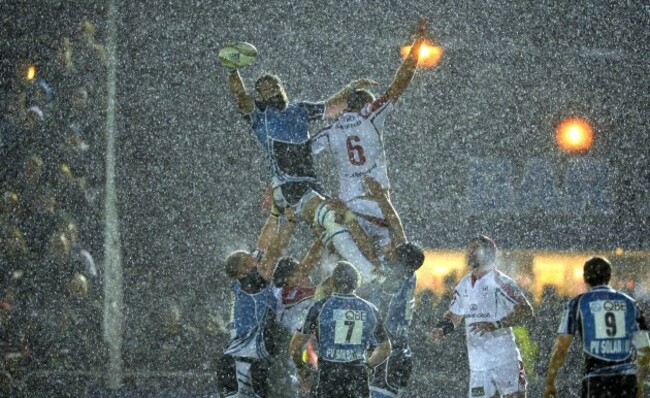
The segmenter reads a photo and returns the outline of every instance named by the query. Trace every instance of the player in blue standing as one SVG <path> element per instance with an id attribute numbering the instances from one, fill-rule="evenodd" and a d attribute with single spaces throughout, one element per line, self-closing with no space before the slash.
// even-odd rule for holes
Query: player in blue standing
<path id="1" fill-rule="evenodd" d="M 354 294 L 360 279 L 359 273 L 353 265 L 347 262 L 341 261 L 335 267 L 331 277 L 334 290 L 332 295 L 317 302 L 310 307 L 302 328 L 293 335 L 289 348 L 290 354 L 298 370 L 299 378 L 304 379 L 309 372 L 309 365 L 302 360 L 303 348 L 312 334 L 318 346 L 318 384 L 316 388 L 316 397 L 321 398 L 370 398 L 368 369 L 373 369 L 386 360 L 390 353 L 391 344 L 378 309 L 372 304 Z M 367 357 L 367 352 L 371 347 L 375 347 L 371 355 Z"/>
<path id="2" fill-rule="evenodd" d="M 424 253 L 421 247 L 412 242 L 408 242 L 400 219 L 390 200 L 388 191 L 382 188 L 380 182 L 370 177 L 364 177 L 363 182 L 368 193 L 367 198 L 378 204 L 386 222 L 391 242 L 395 247 L 386 256 L 391 268 L 381 290 L 384 296 L 390 295 L 386 318 L 386 328 L 389 333 L 392 346 L 391 353 L 387 361 L 375 368 L 370 382 L 371 398 L 395 398 L 401 396 L 407 388 L 413 364 L 412 359 L 412 354 L 409 343 L 409 334 L 415 303 L 414 294 L 417 281 L 416 271 L 422 266 L 425 258 Z"/>
<path id="3" fill-rule="evenodd" d="M 570 346 L 575 336 L 579 334 L 585 361 L 585 375 L 582 381 L 582 397 L 593 397 L 642 398 L 650 360 L 650 348 L 647 325 L 642 313 L 634 300 L 627 295 L 614 289 L 609 286 L 612 270 L 610 262 L 602 257 L 593 257 L 584 264 L 583 277 L 590 291 L 579 295 L 570 301 L 563 315 L 551 356 L 544 394 L 545 398 L 558 397 L 555 379 L 566 358 Z"/>
<path id="4" fill-rule="evenodd" d="M 389 333 L 392 344 L 391 354 L 387 361 L 376 368 L 372 377 L 370 385 L 372 398 L 394 398 L 402 396 L 408 385 L 413 365 L 412 354 L 409 344 L 409 334 L 415 303 L 414 296 L 417 279 L 415 272 L 420 268 L 424 261 L 424 253 L 421 247 L 411 242 L 401 243 L 395 250 L 397 259 L 391 261 L 391 271 L 384 285 L 384 289 L 390 289 L 394 293 L 390 301 L 386 317 L 386 328 Z"/>
<path id="5" fill-rule="evenodd" d="M 278 330 L 276 322 L 276 299 L 271 281 L 279 258 L 283 249 L 287 246 L 294 228 L 294 213 L 289 208 L 285 213 L 286 220 L 283 225 L 279 225 L 277 216 L 272 214 L 267 220 L 258 239 L 256 250 L 252 252 L 241 250 L 231 253 L 226 260 L 226 273 L 234 281 L 231 289 L 234 297 L 229 327 L 231 338 L 229 345 L 224 354 L 233 357 L 235 361 L 237 384 L 238 391 L 225 396 L 248 397 L 270 397 L 270 389 L 267 378 L 271 360 L 276 351 L 274 334 Z"/>
<path id="6" fill-rule="evenodd" d="M 331 242 L 340 256 L 358 266 L 365 283 L 383 277 L 377 268 L 378 262 L 374 259 L 369 260 L 366 256 L 373 256 L 373 252 L 362 252 L 354 241 L 368 241 L 366 236 L 352 236 L 345 222 L 354 222 L 351 212 L 343 214 L 328 203 L 316 176 L 310 141 L 309 122 L 333 117 L 345 109 L 348 96 L 357 90 L 377 83 L 367 79 L 355 80 L 324 102 L 300 102 L 290 103 L 286 92 L 279 78 L 275 75 L 265 74 L 258 79 L 255 84 L 256 96 L 247 94 L 245 85 L 237 69 L 229 71 L 229 87 L 236 100 L 238 108 L 244 115 L 267 157 L 272 175 L 273 201 L 280 209 L 290 207 L 310 225 L 322 227 L 326 232 L 324 243 L 326 246 Z M 360 227 L 354 230 L 362 233 Z"/>

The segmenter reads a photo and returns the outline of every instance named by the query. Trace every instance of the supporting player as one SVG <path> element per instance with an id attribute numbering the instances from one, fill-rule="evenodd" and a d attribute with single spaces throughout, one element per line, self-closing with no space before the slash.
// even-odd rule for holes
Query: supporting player
<path id="1" fill-rule="evenodd" d="M 308 224 L 322 227 L 326 232 L 325 244 L 332 243 L 340 255 L 358 267 L 365 281 L 370 281 L 381 276 L 376 270 L 375 266 L 359 249 L 345 224 L 345 215 L 337 212 L 326 200 L 315 173 L 309 138 L 309 121 L 335 116 L 343 110 L 348 96 L 356 90 L 376 83 L 367 79 L 356 80 L 324 102 L 302 102 L 290 103 L 285 90 L 279 78 L 273 75 L 263 75 L 255 83 L 256 97 L 247 94 L 242 78 L 237 70 L 231 70 L 229 74 L 229 87 L 236 100 L 238 108 L 245 116 L 268 158 L 272 176 L 273 198 L 276 205 L 281 208 L 292 207 Z"/>
<path id="2" fill-rule="evenodd" d="M 318 383 L 315 394 L 320 398 L 350 398 L 369 397 L 368 368 L 373 369 L 387 359 L 391 349 L 391 344 L 377 308 L 372 304 L 358 297 L 354 292 L 359 284 L 359 273 L 353 265 L 342 261 L 337 264 L 332 274 L 334 292 L 331 296 L 317 302 L 310 308 L 300 331 L 295 333 L 291 341 L 289 350 L 301 378 L 305 378 L 309 372 L 309 365 L 302 360 L 303 348 L 313 334 L 318 344 Z M 376 347 L 368 358 L 366 353 L 370 347 Z"/>
<path id="3" fill-rule="evenodd" d="M 569 348 L 576 334 L 580 335 L 582 348 L 585 359 L 585 375 L 582 381 L 582 397 L 588 398 L 605 397 L 630 398 L 642 398 L 644 394 L 644 385 L 650 361 L 650 347 L 647 324 L 642 313 L 634 299 L 625 294 L 614 289 L 609 286 L 612 268 L 608 260 L 601 257 L 593 257 L 584 264 L 583 278 L 590 291 L 579 295 L 570 301 L 564 313 L 558 331 L 559 335 L 556 339 L 551 355 L 544 394 L 544 398 L 558 397 L 555 379 L 567 356 Z"/>
<path id="4" fill-rule="evenodd" d="M 383 139 L 384 122 L 397 100 L 409 85 L 416 71 L 421 47 L 425 39 L 428 21 L 421 18 L 416 28 L 416 37 L 408 55 L 400 65 L 393 80 L 383 95 L 376 99 L 370 91 L 363 89 L 357 90 L 347 98 L 346 109 L 332 124 L 314 135 L 312 149 L 315 155 L 326 149 L 333 155 L 334 162 L 338 170 L 339 188 L 338 196 L 348 208 L 352 210 L 360 224 L 372 240 L 382 257 L 392 249 L 386 221 L 377 203 L 367 198 L 362 179 L 366 176 L 371 177 L 379 182 L 387 193 L 390 186 L 388 177 Z"/>
<path id="5" fill-rule="evenodd" d="M 277 217 L 272 215 L 267 220 L 259 237 L 256 250 L 252 253 L 244 250 L 235 251 L 226 258 L 226 273 L 234 281 L 231 289 L 234 297 L 230 326 L 231 339 L 225 353 L 235 359 L 238 392 L 227 396 L 248 397 L 268 397 L 270 393 L 267 381 L 267 374 L 270 367 L 270 360 L 275 352 L 273 335 L 275 327 L 276 298 L 273 293 L 273 286 L 270 282 L 281 252 L 287 245 L 294 227 L 294 217 L 292 209 L 288 209 L 285 213 L 287 220 L 278 230 Z"/>
<path id="6" fill-rule="evenodd" d="M 515 343 L 512 327 L 532 317 L 533 313 L 532 307 L 517 285 L 515 281 L 496 269 L 495 265 L 497 248 L 493 240 L 482 235 L 471 240 L 468 249 L 468 263 L 472 271 L 462 279 L 456 287 L 450 308 L 431 332 L 430 338 L 434 343 L 454 330 L 465 317 L 467 345 L 470 370 L 470 386 L 469 397 L 525 397 L 527 381 L 520 353 Z"/>

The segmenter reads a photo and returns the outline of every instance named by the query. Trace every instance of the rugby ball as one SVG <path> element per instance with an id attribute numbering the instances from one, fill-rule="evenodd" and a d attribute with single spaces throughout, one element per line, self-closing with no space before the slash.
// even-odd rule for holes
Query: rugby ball
<path id="1" fill-rule="evenodd" d="M 219 50 L 218 57 L 219 62 L 225 67 L 235 69 L 247 66 L 254 62 L 257 55 L 257 49 L 252 44 L 245 42 L 234 42 L 236 43 L 231 43 L 223 47 Z"/>

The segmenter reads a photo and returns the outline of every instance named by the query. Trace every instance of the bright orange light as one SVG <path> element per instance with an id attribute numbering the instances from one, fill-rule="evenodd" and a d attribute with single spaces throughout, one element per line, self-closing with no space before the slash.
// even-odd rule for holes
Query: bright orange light
<path id="1" fill-rule="evenodd" d="M 579 118 L 570 118 L 564 120 L 557 126 L 556 135 L 557 142 L 561 149 L 571 152 L 585 151 L 590 148 L 593 140 L 593 131 L 591 125 L 586 120 Z"/>
<path id="2" fill-rule="evenodd" d="M 439 62 L 443 54 L 443 50 L 441 46 L 437 46 L 432 44 L 431 42 L 427 40 L 422 45 L 420 48 L 418 64 L 418 67 L 423 68 L 432 68 L 436 66 Z M 405 46 L 401 47 L 401 55 L 404 60 L 408 55 L 412 46 L 410 44 Z"/>
<path id="3" fill-rule="evenodd" d="M 465 260 L 465 255 L 464 251 L 433 251 L 425 250 L 425 262 L 420 269 L 416 272 L 417 276 L 417 283 L 416 290 L 419 291 L 426 289 L 439 293 L 445 292 L 444 279 L 448 274 L 454 273 L 458 275 L 466 269 Z"/>
<path id="4" fill-rule="evenodd" d="M 37 71 L 36 67 L 34 65 L 30 65 L 27 69 L 26 73 L 26 77 L 28 81 L 31 81 L 35 79 Z"/>

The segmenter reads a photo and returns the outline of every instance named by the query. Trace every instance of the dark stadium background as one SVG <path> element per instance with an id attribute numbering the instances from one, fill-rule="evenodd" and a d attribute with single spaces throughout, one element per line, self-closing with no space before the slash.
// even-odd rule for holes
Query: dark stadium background
<path id="1" fill-rule="evenodd" d="M 117 207 L 121 240 L 125 309 L 125 347 L 133 341 L 146 346 L 152 304 L 176 297 L 190 306 L 216 293 L 225 295 L 227 284 L 219 266 L 229 251 L 252 246 L 266 215 L 259 205 L 269 176 L 260 148 L 237 113 L 226 85 L 226 72 L 215 59 L 219 46 L 238 40 L 254 43 L 260 54 L 255 64 L 241 71 L 249 88 L 261 72 L 274 72 L 284 81 L 290 99 L 323 100 L 354 78 L 369 77 L 387 86 L 400 62 L 399 47 L 411 41 L 410 31 L 419 17 L 429 17 L 431 35 L 446 51 L 438 68 L 419 71 L 387 122 L 385 137 L 393 200 L 411 238 L 432 249 L 462 249 L 469 238 L 479 232 L 490 234 L 504 250 L 610 252 L 617 248 L 646 254 L 650 246 L 650 166 L 649 162 L 650 90 L 650 8 L 644 1 L 594 1 L 572 4 L 552 0 L 492 1 L 313 1 L 115 1 L 117 19 L 116 156 Z M 585 174 L 603 188 L 608 205 L 553 208 L 543 205 L 493 207 L 470 196 L 470 168 L 495 161 L 511 166 L 511 179 L 493 181 L 517 194 L 531 158 L 550 166 L 561 199 L 570 202 L 565 176 L 572 162 L 594 162 L 606 168 L 606 176 Z M 88 17 L 97 23 L 99 40 L 105 40 L 110 3 L 44 1 L 3 3 L 0 45 L 3 75 L 10 75 L 16 62 L 27 58 L 38 63 L 51 34 L 59 32 L 65 21 Z M 556 148 L 554 125 L 569 114 L 584 117 L 593 124 L 595 137 L 593 147 L 584 154 L 567 154 Z M 323 166 L 324 179 L 332 189 L 335 181 Z M 648 256 L 644 254 L 635 269 L 645 270 Z"/>

